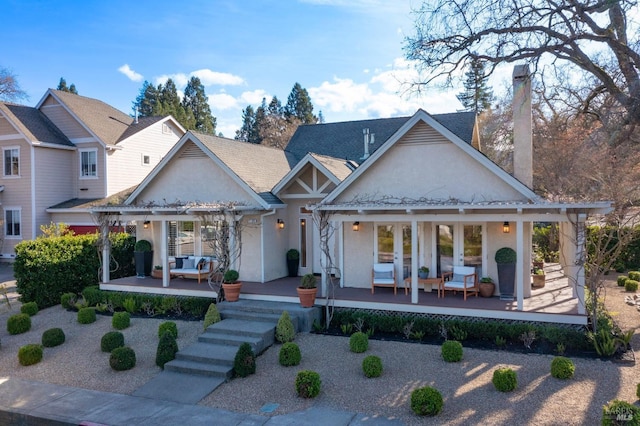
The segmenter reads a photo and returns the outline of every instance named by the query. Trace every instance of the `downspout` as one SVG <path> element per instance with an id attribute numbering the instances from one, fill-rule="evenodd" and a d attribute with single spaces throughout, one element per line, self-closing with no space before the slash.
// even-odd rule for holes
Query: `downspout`
<path id="1" fill-rule="evenodd" d="M 277 210 L 273 208 L 271 211 L 260 216 L 261 222 L 260 221 L 261 231 L 261 283 L 265 283 L 265 237 L 264 218 L 275 214 Z"/>
<path id="2" fill-rule="evenodd" d="M 36 239 L 37 235 L 36 209 L 36 193 L 35 195 L 36 188 L 35 181 L 36 177 L 35 156 L 35 149 L 32 143 L 30 147 L 31 159 L 31 211 L 32 231 L 32 235 L 31 239 Z"/>

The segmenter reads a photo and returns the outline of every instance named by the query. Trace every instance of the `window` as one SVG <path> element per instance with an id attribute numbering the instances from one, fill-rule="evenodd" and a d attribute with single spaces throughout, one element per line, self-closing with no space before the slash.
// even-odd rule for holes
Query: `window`
<path id="1" fill-rule="evenodd" d="M 150 163 L 150 156 L 148 155 L 143 155 L 142 158 L 142 164 L 145 165 L 149 165 Z"/>
<path id="2" fill-rule="evenodd" d="M 80 178 L 97 177 L 97 152 L 96 148 L 91 150 L 80 150 L 80 163 L 81 171 Z"/>
<path id="3" fill-rule="evenodd" d="M 5 233 L 6 237 L 21 237 L 21 209 L 6 208 L 5 211 Z"/>
<path id="4" fill-rule="evenodd" d="M 15 147 L 3 149 L 4 159 L 4 176 L 20 176 L 20 152 L 19 148 Z"/>
<path id="5" fill-rule="evenodd" d="M 170 127 L 167 123 L 163 123 L 162 126 L 162 133 L 165 134 L 171 134 L 172 132 Z"/>

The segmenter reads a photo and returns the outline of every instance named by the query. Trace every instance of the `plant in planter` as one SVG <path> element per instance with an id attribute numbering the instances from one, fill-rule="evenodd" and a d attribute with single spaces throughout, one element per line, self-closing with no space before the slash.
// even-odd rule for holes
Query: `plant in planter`
<path id="1" fill-rule="evenodd" d="M 503 247 L 498 250 L 495 255 L 495 260 L 497 264 L 498 272 L 498 280 L 500 292 L 500 300 L 514 300 L 515 276 L 517 255 L 514 250 L 508 247 Z"/>
<path id="2" fill-rule="evenodd" d="M 162 265 L 155 265 L 153 270 L 151 274 L 152 277 L 157 279 L 161 279 L 163 274 L 163 269 Z"/>
<path id="3" fill-rule="evenodd" d="M 288 277 L 294 277 L 298 276 L 298 268 L 299 264 L 300 252 L 296 249 L 289 249 L 286 254 L 287 263 L 288 271 Z"/>
<path id="4" fill-rule="evenodd" d="M 427 279 L 429 275 L 429 268 L 425 266 L 423 266 L 418 269 L 418 275 L 420 279 Z"/>
<path id="5" fill-rule="evenodd" d="M 495 285 L 491 277 L 483 277 L 480 279 L 479 286 L 479 292 L 481 297 L 492 297 L 494 293 L 495 289 Z"/>
<path id="6" fill-rule="evenodd" d="M 230 269 L 224 273 L 222 286 L 224 290 L 225 299 L 230 302 L 235 302 L 239 300 L 239 296 L 242 284 L 239 280 L 239 274 L 236 270 Z"/>
<path id="7" fill-rule="evenodd" d="M 545 274 L 543 269 L 534 267 L 532 275 L 532 281 L 533 279 L 532 286 L 534 288 L 543 288 L 545 285 Z"/>
<path id="8" fill-rule="evenodd" d="M 300 286 L 297 289 L 298 294 L 300 301 L 301 307 L 312 307 L 315 303 L 317 292 L 316 284 L 317 286 L 316 276 L 310 273 L 304 275 L 301 280 Z"/>
<path id="9" fill-rule="evenodd" d="M 136 271 L 136 276 L 139 278 L 143 278 L 146 276 L 150 276 L 151 273 L 153 256 L 152 246 L 150 242 L 146 240 L 138 240 L 134 247 L 134 255 Z"/>

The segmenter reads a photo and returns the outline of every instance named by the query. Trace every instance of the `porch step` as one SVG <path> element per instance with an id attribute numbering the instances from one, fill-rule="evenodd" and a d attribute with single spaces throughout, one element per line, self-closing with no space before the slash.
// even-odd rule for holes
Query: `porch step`
<path id="1" fill-rule="evenodd" d="M 233 366 L 234 359 L 238 349 L 234 344 L 234 346 L 211 343 L 198 342 L 179 351 L 176 355 L 176 360 L 180 360 L 198 362 L 221 365 Z"/>
<path id="2" fill-rule="evenodd" d="M 311 308 L 303 308 L 297 303 L 278 302 L 241 299 L 236 302 L 222 302 L 217 305 L 222 318 L 238 318 L 248 315 L 255 315 L 256 320 L 264 314 L 263 318 L 266 322 L 268 318 L 274 318 L 276 323 L 283 311 L 287 311 L 298 332 L 308 332 L 312 330 L 314 322 L 321 323 L 322 319 L 322 309 L 319 305 Z"/>
<path id="3" fill-rule="evenodd" d="M 190 374 L 202 376 L 217 377 L 226 380 L 230 379 L 232 376 L 233 366 L 220 365 L 203 362 L 180 359 L 175 359 L 165 364 L 165 371 Z"/>
<path id="4" fill-rule="evenodd" d="M 232 309 L 226 308 L 221 314 L 222 319 L 236 319 L 252 321 L 258 321 L 265 322 L 276 325 L 281 317 L 281 314 L 274 313 L 256 312 L 248 311 L 246 310 Z M 290 314 L 290 318 L 296 331 L 299 331 L 298 321 L 298 317 Z"/>

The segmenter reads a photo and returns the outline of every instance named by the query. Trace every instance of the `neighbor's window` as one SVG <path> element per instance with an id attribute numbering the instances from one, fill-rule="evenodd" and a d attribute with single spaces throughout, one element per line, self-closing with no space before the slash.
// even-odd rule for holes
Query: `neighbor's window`
<path id="1" fill-rule="evenodd" d="M 4 176 L 19 176 L 20 172 L 20 162 L 19 160 L 20 156 L 20 152 L 19 148 L 15 147 L 11 147 L 3 149 L 4 159 Z"/>
<path id="2" fill-rule="evenodd" d="M 5 235 L 8 237 L 21 237 L 21 210 L 9 208 L 5 210 Z"/>
<path id="3" fill-rule="evenodd" d="M 89 177 L 97 177 L 97 152 L 96 148 L 91 150 L 80 150 L 80 162 L 81 172 L 80 176 L 84 178 Z"/>
<path id="4" fill-rule="evenodd" d="M 150 163 L 150 156 L 148 155 L 143 155 L 142 158 L 142 164 L 145 165 L 149 165 Z"/>

